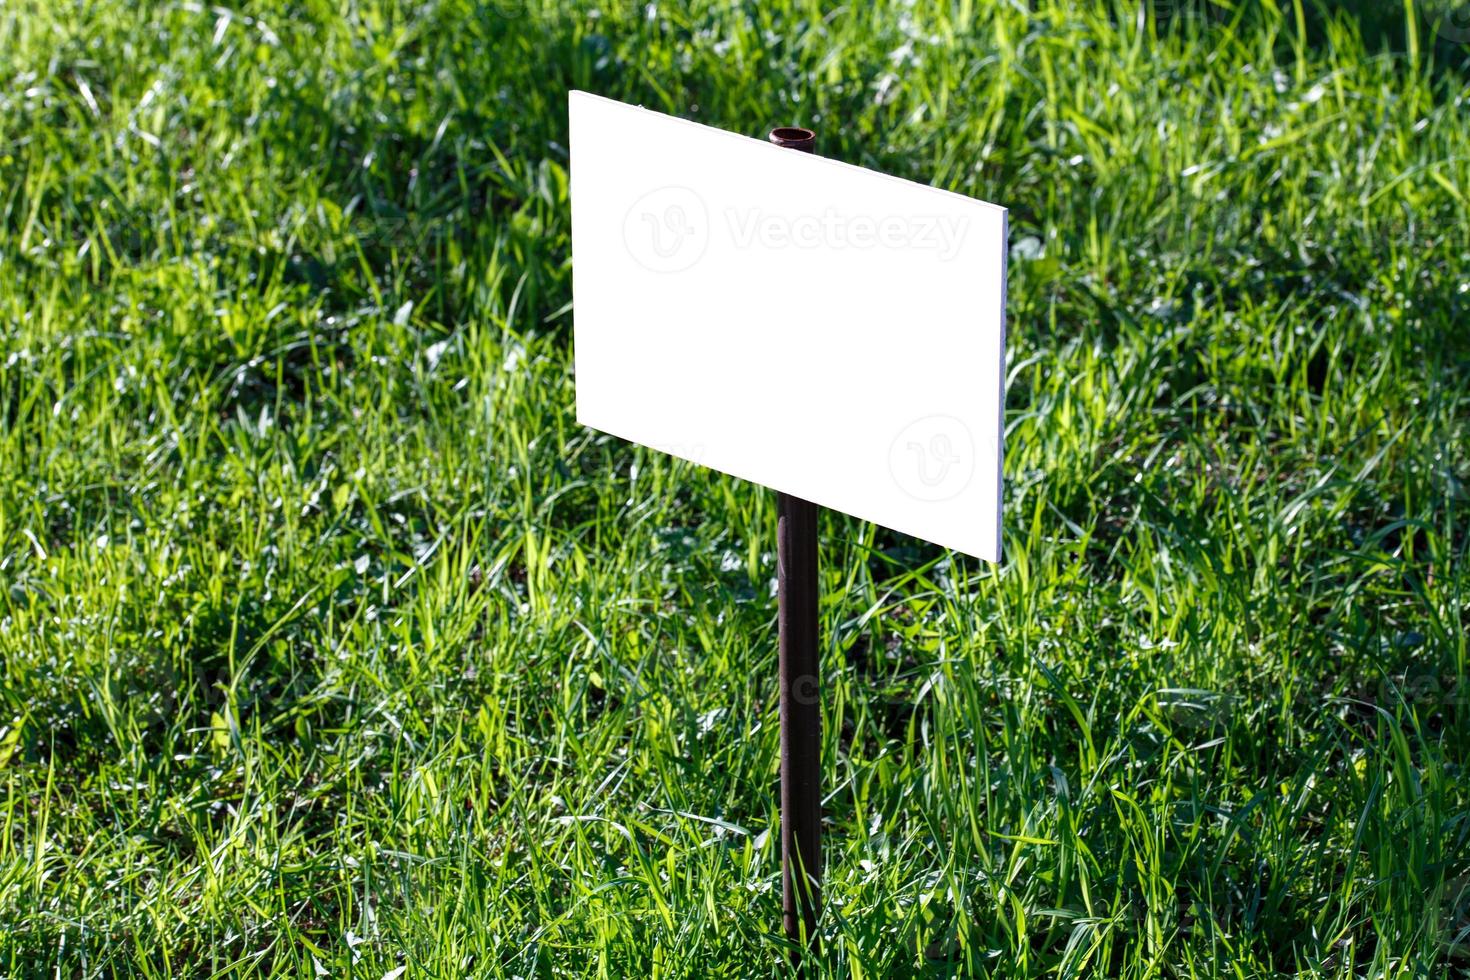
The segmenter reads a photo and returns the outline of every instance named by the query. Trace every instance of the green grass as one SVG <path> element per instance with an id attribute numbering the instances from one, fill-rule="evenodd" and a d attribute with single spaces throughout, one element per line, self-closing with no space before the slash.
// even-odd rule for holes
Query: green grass
<path id="1" fill-rule="evenodd" d="M 1470 971 L 1470 532 L 1470 76 L 1444 3 L 1218 7 L 999 3 L 607 2 L 597 17 L 532 0 L 304 0 L 218 5 L 137 0 L 5 0 L 0 23 L 0 976 L 545 976 L 760 976 L 786 973 L 779 927 L 772 494 L 581 428 L 573 419 L 565 97 L 576 86 L 757 136 L 776 123 L 814 125 L 823 153 L 1010 206 L 1012 243 L 1005 563 L 993 568 L 831 513 L 822 528 L 827 891 L 822 976 L 1441 978 Z"/>

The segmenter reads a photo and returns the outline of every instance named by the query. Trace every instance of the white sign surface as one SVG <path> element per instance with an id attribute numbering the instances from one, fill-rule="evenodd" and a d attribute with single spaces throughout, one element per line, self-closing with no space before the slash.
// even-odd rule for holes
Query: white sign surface
<path id="1" fill-rule="evenodd" d="M 992 204 L 576 91 L 570 97 L 573 280 L 577 417 L 582 424 L 984 559 L 999 560 L 1007 212 Z"/>

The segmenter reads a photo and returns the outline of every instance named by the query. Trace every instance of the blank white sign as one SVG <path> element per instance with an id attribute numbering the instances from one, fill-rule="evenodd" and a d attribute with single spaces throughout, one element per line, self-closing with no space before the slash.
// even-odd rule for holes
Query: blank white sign
<path id="1" fill-rule="evenodd" d="M 999 206 L 576 91 L 570 97 L 572 236 L 577 418 L 585 425 L 983 559 L 999 560 L 1007 213 Z"/>

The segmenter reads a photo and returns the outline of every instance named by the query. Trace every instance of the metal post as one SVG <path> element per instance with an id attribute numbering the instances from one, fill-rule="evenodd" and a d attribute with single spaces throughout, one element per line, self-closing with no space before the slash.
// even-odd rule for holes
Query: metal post
<path id="1" fill-rule="evenodd" d="M 792 953 L 792 965 L 799 966 L 802 940 L 815 952 L 818 947 L 817 919 L 821 900 L 821 724 L 818 631 L 817 521 L 820 508 L 810 502 L 778 491 L 778 614 L 780 697 L 781 827 L 784 933 L 798 948 Z M 810 130 L 785 126 L 771 131 L 769 139 L 777 145 L 813 153 L 816 135 Z"/>
<path id="2" fill-rule="evenodd" d="M 780 698 L 781 787 L 781 838 L 783 881 L 783 920 L 786 936 L 799 944 L 803 939 L 815 950 L 817 943 L 816 921 L 820 903 L 821 856 L 820 847 L 821 816 L 819 663 L 817 609 L 817 505 L 799 498 L 778 492 L 778 611 Z"/>

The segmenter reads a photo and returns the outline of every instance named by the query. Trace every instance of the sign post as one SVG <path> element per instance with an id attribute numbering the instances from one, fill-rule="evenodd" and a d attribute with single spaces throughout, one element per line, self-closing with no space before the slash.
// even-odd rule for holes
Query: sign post
<path id="1" fill-rule="evenodd" d="M 806 942 L 814 952 L 820 947 L 817 921 L 821 898 L 821 724 L 817 530 L 819 506 L 793 495 L 777 491 L 777 578 L 780 714 L 781 837 L 783 922 L 786 937 L 798 946 L 792 953 L 793 966 L 800 962 L 800 944 Z M 814 152 L 815 134 L 806 128 L 783 127 L 772 130 L 769 139 L 773 144 L 809 153 Z"/>
<path id="2" fill-rule="evenodd" d="M 999 560 L 1007 218 L 997 205 L 814 155 L 813 131 L 778 127 L 763 142 L 585 93 L 570 95 L 574 344 L 578 422 L 776 491 L 783 925 L 794 963 L 817 944 L 822 891 L 817 525 L 821 507 L 848 514 L 989 561 Z"/>

